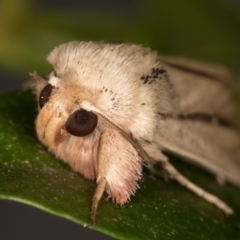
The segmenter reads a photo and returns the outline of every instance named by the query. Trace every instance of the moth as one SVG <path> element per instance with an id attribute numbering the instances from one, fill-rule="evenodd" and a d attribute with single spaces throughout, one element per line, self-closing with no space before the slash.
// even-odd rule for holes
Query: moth
<path id="1" fill-rule="evenodd" d="M 98 204 L 104 192 L 116 203 L 121 205 L 127 202 L 139 187 L 139 182 L 142 178 L 142 166 L 147 166 L 154 174 L 158 174 L 154 167 L 158 163 L 168 175 L 168 176 L 217 207 L 227 214 L 232 214 L 233 210 L 225 203 L 217 197 L 205 191 L 186 178 L 171 165 L 165 153 L 168 152 L 207 170 L 215 176 L 221 184 L 226 180 L 240 187 L 240 136 L 237 129 L 236 112 L 232 97 L 233 82 L 231 73 L 225 68 L 221 66 L 202 63 L 197 61 L 162 56 L 148 48 L 128 43 L 119 44 L 99 42 L 82 42 L 74 41 L 55 47 L 46 60 L 54 67 L 47 80 L 36 74 L 32 74 L 31 87 L 37 96 L 39 107 L 39 113 L 36 120 L 36 132 L 41 143 L 58 158 L 69 164 L 73 170 L 81 174 L 87 179 L 96 180 L 97 185 L 92 204 L 90 220 L 92 227 L 95 223 Z"/>

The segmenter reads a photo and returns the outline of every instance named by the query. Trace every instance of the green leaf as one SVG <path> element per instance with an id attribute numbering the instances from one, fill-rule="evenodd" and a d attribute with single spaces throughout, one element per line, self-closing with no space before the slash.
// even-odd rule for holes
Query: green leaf
<path id="1" fill-rule="evenodd" d="M 227 217 L 218 209 L 190 192 L 173 181 L 165 182 L 145 176 L 140 188 L 130 202 L 123 206 L 119 206 L 102 198 L 100 202 L 97 217 L 96 229 L 119 239 L 200 239 L 238 239 L 240 235 L 240 208 L 239 204 L 240 190 L 232 185 L 219 186 L 211 176 L 193 167 L 172 159 L 180 171 L 201 186 L 225 200 L 236 210 L 233 216 Z M 0 181 L 0 198 L 15 200 L 29 204 L 74 221 L 84 225 L 89 224 L 89 216 L 92 199 L 96 185 L 93 181 L 88 181 L 51 155 L 44 147 L 39 144 L 36 138 L 34 128 L 34 121 L 36 114 L 36 102 L 30 92 L 4 94 L 0 98 Z"/>

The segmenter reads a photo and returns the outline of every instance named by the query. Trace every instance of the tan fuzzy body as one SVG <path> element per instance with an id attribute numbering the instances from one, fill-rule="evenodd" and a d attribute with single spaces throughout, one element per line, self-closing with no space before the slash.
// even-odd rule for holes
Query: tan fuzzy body
<path id="1" fill-rule="evenodd" d="M 52 51 L 47 59 L 54 69 L 45 84 L 50 84 L 53 88 L 47 101 L 40 111 L 36 121 L 37 134 L 40 141 L 55 155 L 70 165 L 73 169 L 89 179 L 96 179 L 98 186 L 94 196 L 91 217 L 92 224 L 94 224 L 98 202 L 104 190 L 114 202 L 121 204 L 126 203 L 138 187 L 138 183 L 142 176 L 142 165 L 160 163 L 166 171 L 180 183 L 220 208 L 227 213 L 232 213 L 231 209 L 219 199 L 201 189 L 182 176 L 168 161 L 162 151 L 168 151 L 213 173 L 220 180 L 227 180 L 240 186 L 240 139 L 236 124 L 236 114 L 232 98 L 230 74 L 221 68 L 196 62 L 174 61 L 140 46 L 129 44 L 113 44 L 89 42 L 72 42 L 58 46 Z M 78 109 L 83 109 L 98 116 L 98 121 L 95 129 L 89 134 L 85 136 L 74 136 L 67 131 L 66 122 Z M 39 98 L 44 80 L 33 74 L 32 86 Z"/>

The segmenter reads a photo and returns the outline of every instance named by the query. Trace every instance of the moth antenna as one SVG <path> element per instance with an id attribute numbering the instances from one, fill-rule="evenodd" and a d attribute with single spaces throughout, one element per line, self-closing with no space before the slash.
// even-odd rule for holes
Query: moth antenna
<path id="1" fill-rule="evenodd" d="M 90 227 L 94 227 L 96 220 L 96 214 L 97 212 L 98 204 L 102 196 L 106 186 L 107 181 L 106 178 L 101 178 L 99 182 L 98 183 L 95 193 L 93 197 L 93 200 L 91 210 L 90 223 Z"/>
<path id="2" fill-rule="evenodd" d="M 204 190 L 195 184 L 193 183 L 185 177 L 179 172 L 167 161 L 162 161 L 162 165 L 165 170 L 169 173 L 169 177 L 176 180 L 177 182 L 191 191 L 200 197 L 211 203 L 220 209 L 228 215 L 234 214 L 233 213 L 233 211 L 227 204 L 217 197 Z M 157 170 L 153 173 L 157 174 Z"/>

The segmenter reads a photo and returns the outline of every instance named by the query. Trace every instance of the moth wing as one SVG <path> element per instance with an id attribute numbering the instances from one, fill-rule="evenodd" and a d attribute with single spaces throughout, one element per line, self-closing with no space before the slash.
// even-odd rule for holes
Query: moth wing
<path id="1" fill-rule="evenodd" d="M 197 165 L 211 172 L 220 180 L 227 180 L 235 184 L 240 186 L 240 137 L 239 132 L 232 128 L 220 126 L 219 124 L 192 120 L 180 120 L 171 118 L 169 119 L 160 119 L 158 122 L 158 129 L 155 134 L 155 140 L 161 149 L 172 153 L 179 156 L 190 163 Z"/>
<path id="2" fill-rule="evenodd" d="M 195 114 L 202 115 L 206 115 L 220 118 L 232 124 L 236 124 L 236 110 L 233 98 L 233 87 L 234 85 L 233 76 L 230 71 L 226 67 L 219 65 L 215 65 L 179 58 L 174 59 L 166 56 L 159 56 L 159 58 L 167 72 L 169 80 L 173 86 L 179 98 L 179 105 L 176 114 L 187 115 L 191 115 Z"/>
<path id="3" fill-rule="evenodd" d="M 172 115 L 164 116 L 159 108 L 159 119 L 154 138 L 157 144 L 161 149 L 177 155 L 189 162 L 202 167 L 214 174 L 220 179 L 225 179 L 235 184 L 240 186 L 240 133 L 233 127 L 237 124 L 236 109 L 233 99 L 233 91 L 234 81 L 231 73 L 227 68 L 220 65 L 213 65 L 182 58 L 174 58 L 167 56 L 159 56 L 159 59 L 166 69 L 168 77 L 178 97 L 178 107 Z"/>
<path id="4" fill-rule="evenodd" d="M 234 82 L 234 76 L 232 72 L 229 68 L 225 66 L 220 64 L 216 64 L 208 63 L 192 59 L 188 59 L 183 57 L 179 57 L 166 55 L 160 55 L 158 58 L 160 61 L 166 64 L 176 68 L 191 72 L 193 72 L 200 75 L 204 75 L 214 79 L 216 79 L 222 83 L 223 84 L 229 87 L 233 86 Z"/>

